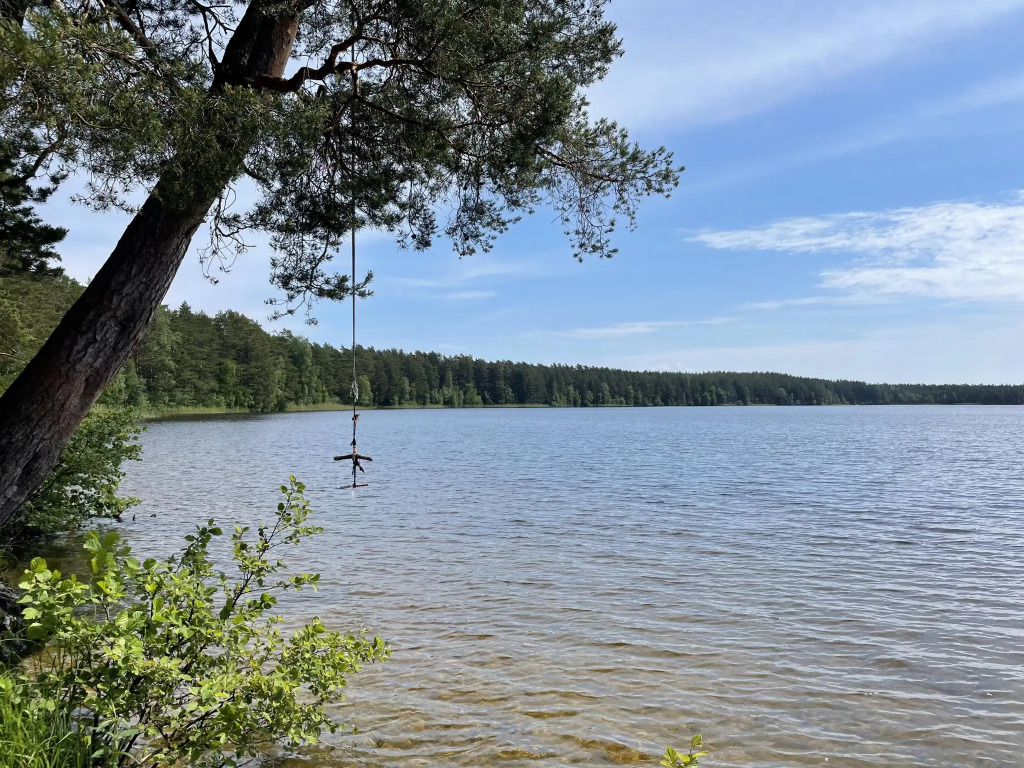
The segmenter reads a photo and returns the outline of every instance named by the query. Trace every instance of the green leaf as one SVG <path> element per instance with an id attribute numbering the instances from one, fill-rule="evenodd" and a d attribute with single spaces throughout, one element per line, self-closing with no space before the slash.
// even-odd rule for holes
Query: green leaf
<path id="1" fill-rule="evenodd" d="M 67 660 L 48 673 L 46 695 L 101 723 L 93 745 L 170 734 L 161 744 L 158 765 L 233 764 L 239 757 L 256 756 L 268 745 L 280 742 L 314 744 L 320 731 L 334 731 L 327 713 L 340 701 L 347 674 L 368 663 L 387 660 L 391 649 L 381 639 L 352 636 L 344 639 L 315 618 L 286 637 L 278 628 L 281 618 L 263 614 L 276 603 L 275 590 L 313 577 L 288 570 L 284 560 L 267 561 L 265 549 L 253 557 L 237 542 L 231 550 L 241 573 L 217 571 L 199 546 L 188 542 L 179 556 L 145 562 L 143 571 L 132 574 L 126 547 L 98 548 L 93 557 L 99 574 L 89 586 L 41 568 L 32 577 L 25 607 L 30 637 L 51 640 L 53 657 Z M 283 542 L 302 528 L 287 509 L 262 530 Z M 117 743 L 99 750 L 104 765 L 116 758 Z M 215 527 L 190 536 L 190 540 L 208 539 Z M 245 706 L 232 701 L 234 692 L 244 692 Z M 128 599 L 128 595 L 143 595 L 141 603 Z M 278 576 L 268 576 L 277 566 L 284 571 Z M 218 609 L 214 603 L 218 596 L 226 602 Z M 266 581 L 265 592 L 256 586 Z M 300 694 L 307 687 L 312 697 Z"/>

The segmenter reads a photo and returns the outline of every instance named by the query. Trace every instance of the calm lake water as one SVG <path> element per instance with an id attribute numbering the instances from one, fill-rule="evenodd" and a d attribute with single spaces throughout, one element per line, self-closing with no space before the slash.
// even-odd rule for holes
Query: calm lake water
<path id="1" fill-rule="evenodd" d="M 985 407 L 788 408 L 395 411 L 365 413 L 360 424 L 360 450 L 374 457 L 360 492 L 337 489 L 347 474 L 330 457 L 346 451 L 351 426 L 347 413 L 314 413 L 153 423 L 144 437 L 145 461 L 130 467 L 126 490 L 145 501 L 124 532 L 139 553 L 167 552 L 201 519 L 246 523 L 270 517 L 278 486 L 291 472 L 305 482 L 325 533 L 302 550 L 296 567 L 323 572 L 322 590 L 284 604 L 289 622 L 319 615 L 336 628 L 367 628 L 393 643 L 393 661 L 354 676 L 339 716 L 360 729 L 293 765 L 354 766 L 514 766 L 656 764 L 663 747 L 701 731 L 712 751 L 710 766 L 1024 766 L 1024 409 Z"/>

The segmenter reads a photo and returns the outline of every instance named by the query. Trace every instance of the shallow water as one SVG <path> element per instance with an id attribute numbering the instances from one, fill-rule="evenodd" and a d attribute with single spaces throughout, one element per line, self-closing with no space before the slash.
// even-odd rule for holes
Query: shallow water
<path id="1" fill-rule="evenodd" d="M 953 407 L 777 408 L 397 411 L 365 413 L 360 423 L 360 450 L 373 456 L 364 490 L 338 490 L 346 475 L 330 456 L 345 452 L 351 426 L 346 413 L 313 413 L 152 423 L 144 439 L 145 461 L 130 468 L 125 490 L 145 500 L 125 532 L 139 553 L 169 552 L 196 521 L 247 522 L 270 516 L 279 483 L 291 472 L 305 482 L 325 533 L 302 551 L 299 568 L 323 572 L 322 590 L 285 604 L 290 622 L 318 615 L 339 628 L 367 627 L 393 643 L 393 660 L 355 675 L 340 716 L 360 729 L 307 756 L 323 766 L 655 764 L 662 749 L 701 731 L 712 751 L 707 766 L 981 766 L 1024 765 L 1024 409 Z"/>

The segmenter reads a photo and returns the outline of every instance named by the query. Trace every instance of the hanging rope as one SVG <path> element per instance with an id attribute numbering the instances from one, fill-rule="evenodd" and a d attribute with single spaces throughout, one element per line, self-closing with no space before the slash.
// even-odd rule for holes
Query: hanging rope
<path id="1" fill-rule="evenodd" d="M 352 341 L 351 345 L 352 363 L 352 383 L 351 390 L 353 398 L 352 419 L 353 432 L 351 445 L 353 458 L 352 475 L 352 483 L 355 488 L 357 481 L 356 473 L 358 464 L 356 437 L 356 431 L 358 419 L 357 404 L 359 397 L 359 390 L 357 374 L 356 345 L 356 216 L 357 209 L 356 198 L 356 179 L 355 175 L 356 159 L 355 126 L 356 100 L 352 102 L 350 141 L 351 215 L 350 233 L 351 245 L 351 277 L 350 282 L 352 313 Z M 358 71 L 356 67 L 355 47 L 353 47 L 353 63 L 351 73 L 352 78 L 353 100 L 358 94 Z"/>
<path id="2" fill-rule="evenodd" d="M 334 457 L 336 461 L 350 459 L 352 463 L 352 489 L 364 485 L 357 482 L 357 471 L 364 471 L 359 460 L 373 461 L 371 457 L 359 455 L 357 447 L 357 426 L 359 415 L 357 409 L 360 394 L 358 382 L 358 372 L 356 354 L 356 340 L 357 336 L 356 313 L 357 284 L 356 271 L 356 228 L 357 207 L 356 192 L 357 188 L 355 172 L 357 161 L 355 130 L 357 97 L 359 88 L 358 73 L 355 45 L 353 45 L 351 72 L 353 100 L 351 106 L 350 147 L 350 175 L 351 219 L 350 226 L 351 260 L 350 295 L 352 306 L 352 335 L 351 346 L 352 368 L 352 381 L 350 389 L 352 400 L 352 432 L 351 451 L 348 455 Z M 356 21 L 353 8 L 352 21 L 352 29 L 356 29 Z"/>

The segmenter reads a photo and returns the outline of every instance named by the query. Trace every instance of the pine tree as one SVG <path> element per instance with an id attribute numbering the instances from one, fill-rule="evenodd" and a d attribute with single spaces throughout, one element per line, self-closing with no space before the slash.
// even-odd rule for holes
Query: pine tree
<path id="1" fill-rule="evenodd" d="M 104 4 L 5 0 L 0 12 L 0 113 L 5 129 L 37 138 L 45 165 L 82 172 L 89 202 L 97 208 L 122 207 L 134 214 L 103 267 L 0 402 L 0 526 L 41 481 L 90 406 L 140 345 L 199 227 L 211 221 L 208 259 L 229 258 L 250 230 L 263 231 L 274 250 L 270 274 L 290 312 L 311 301 L 366 295 L 369 275 L 354 285 L 330 268 L 330 258 L 348 231 L 368 225 L 392 233 L 405 245 L 426 250 L 442 232 L 461 255 L 489 248 L 495 237 L 540 204 L 549 204 L 561 221 L 577 257 L 612 255 L 611 237 L 617 218 L 632 226 L 640 199 L 672 190 L 680 172 L 665 149 L 643 150 L 618 125 L 589 115 L 584 95 L 622 51 L 613 25 L 602 16 L 607 0 L 492 2 L 445 0 L 434 2 L 275 0 L 209 4 L 178 0 L 155 3 Z M 229 210 L 243 176 L 259 191 L 251 207 Z M 131 200 L 142 189 L 149 195 L 137 209 Z M 19 27 L 29 9 L 32 24 Z"/>

